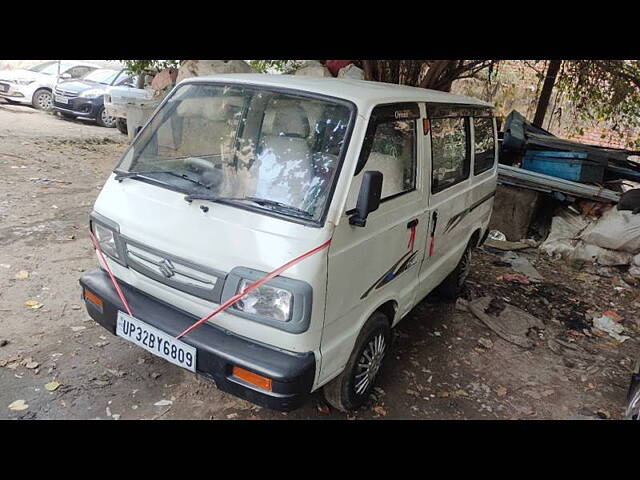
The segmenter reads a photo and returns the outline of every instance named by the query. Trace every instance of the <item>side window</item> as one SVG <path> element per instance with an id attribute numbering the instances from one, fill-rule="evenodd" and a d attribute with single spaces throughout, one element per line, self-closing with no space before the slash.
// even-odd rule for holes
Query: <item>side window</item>
<path id="1" fill-rule="evenodd" d="M 474 176 L 493 168 L 495 157 L 495 141 L 493 123 L 493 118 L 484 117 L 482 118 L 474 118 Z"/>
<path id="2" fill-rule="evenodd" d="M 73 78 L 79 78 L 90 72 L 90 71 L 94 69 L 86 66 L 76 66 L 78 67 L 71 68 L 68 72 L 71 76 Z"/>
<path id="3" fill-rule="evenodd" d="M 434 118 L 430 120 L 431 129 L 432 157 L 432 193 L 438 193 L 468 178 L 470 173 L 469 117 L 449 117 L 447 118 Z"/>
<path id="4" fill-rule="evenodd" d="M 363 168 L 354 178 L 346 205 L 347 212 L 356 207 L 357 197 L 364 172 L 370 170 L 380 171 L 383 175 L 383 180 L 381 200 L 416 189 L 416 120 L 408 120 L 382 121 L 377 124 L 371 145 L 371 149 Z"/>

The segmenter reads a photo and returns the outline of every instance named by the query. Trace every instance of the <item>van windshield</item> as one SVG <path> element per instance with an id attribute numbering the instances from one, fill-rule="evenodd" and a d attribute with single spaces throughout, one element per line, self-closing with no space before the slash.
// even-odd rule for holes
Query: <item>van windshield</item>
<path id="1" fill-rule="evenodd" d="M 277 92 L 266 88 L 235 85 L 187 84 L 177 89 L 160 110 L 123 159 L 117 172 L 133 172 L 190 195 L 223 199 L 289 216 L 299 217 L 316 222 L 321 219 L 332 189 L 341 154 L 346 148 L 346 134 L 352 113 L 350 107 L 343 103 L 298 94 Z"/>

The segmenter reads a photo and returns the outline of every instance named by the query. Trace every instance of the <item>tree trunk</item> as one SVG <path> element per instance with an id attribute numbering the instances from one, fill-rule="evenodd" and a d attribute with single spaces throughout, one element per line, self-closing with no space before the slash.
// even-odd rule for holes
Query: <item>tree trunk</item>
<path id="1" fill-rule="evenodd" d="M 533 122 L 533 125 L 542 128 L 543 123 L 548 107 L 552 92 L 562 61 L 563 60 L 550 60 L 543 85 L 538 102 Z"/>

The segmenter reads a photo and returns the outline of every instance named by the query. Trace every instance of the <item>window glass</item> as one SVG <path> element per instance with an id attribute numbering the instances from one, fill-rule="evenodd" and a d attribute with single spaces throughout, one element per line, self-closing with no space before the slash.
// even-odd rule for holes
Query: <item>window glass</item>
<path id="1" fill-rule="evenodd" d="M 363 168 L 353 180 L 346 206 L 347 211 L 355 207 L 363 173 L 369 170 L 379 171 L 383 174 L 382 199 L 415 189 L 416 183 L 415 120 L 399 120 L 379 123 L 376 128 L 372 144 L 371 151 Z"/>
<path id="2" fill-rule="evenodd" d="M 474 118 L 474 176 L 493 168 L 495 155 L 495 141 L 493 125 L 493 118 Z"/>
<path id="3" fill-rule="evenodd" d="M 320 220 L 334 183 L 341 153 L 344 149 L 351 112 L 347 105 L 302 95 L 281 93 L 262 88 L 233 85 L 194 85 L 181 86 L 169 99 L 133 144 L 133 155 L 126 155 L 119 169 L 138 172 L 185 192 L 206 194 L 251 206 L 314 221 Z"/>
<path id="4" fill-rule="evenodd" d="M 430 120 L 431 128 L 432 152 L 432 193 L 437 193 L 464 180 L 469 177 L 470 161 L 468 135 L 468 118 L 462 117 L 452 117 L 450 118 L 435 118 Z"/>

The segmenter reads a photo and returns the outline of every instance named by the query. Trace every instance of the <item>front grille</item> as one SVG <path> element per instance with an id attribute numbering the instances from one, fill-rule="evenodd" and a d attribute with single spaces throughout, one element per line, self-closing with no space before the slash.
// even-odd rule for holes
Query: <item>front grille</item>
<path id="1" fill-rule="evenodd" d="M 198 265 L 170 254 L 162 252 L 129 239 L 124 239 L 127 262 L 129 267 L 142 274 L 157 281 L 195 296 L 219 303 L 225 276 L 224 272 L 219 271 Z"/>
<path id="2" fill-rule="evenodd" d="M 56 86 L 55 90 L 55 94 L 71 98 L 75 98 L 78 97 L 78 93 L 73 92 L 62 89 Z"/>

